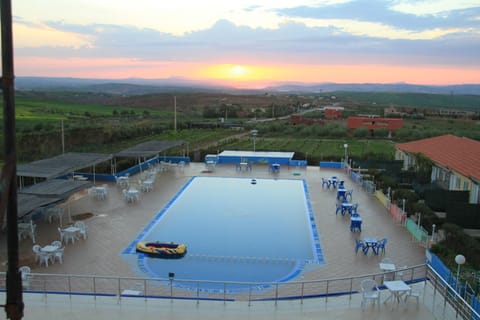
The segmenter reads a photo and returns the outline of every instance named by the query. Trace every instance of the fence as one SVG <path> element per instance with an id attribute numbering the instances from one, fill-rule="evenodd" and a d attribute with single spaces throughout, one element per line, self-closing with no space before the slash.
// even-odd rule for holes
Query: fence
<path id="1" fill-rule="evenodd" d="M 480 302 L 473 291 L 468 289 L 469 287 L 468 283 L 462 284 L 459 278 L 456 277 L 447 266 L 445 266 L 441 260 L 434 254 L 427 250 L 427 262 L 430 266 L 436 273 L 444 282 L 446 287 L 445 292 L 446 300 L 453 301 L 460 296 L 464 300 L 466 304 L 470 305 L 473 310 L 477 314 L 468 314 L 470 319 L 480 320 L 480 317 L 478 313 L 480 313 Z"/>
<path id="2" fill-rule="evenodd" d="M 381 190 L 376 190 L 374 194 L 375 196 L 382 205 L 388 210 L 390 206 L 390 201 L 388 198 Z"/>
<path id="3" fill-rule="evenodd" d="M 392 217 L 395 222 L 400 224 L 404 224 L 406 220 L 406 212 L 405 212 L 395 204 L 390 204 L 390 210 L 389 210 Z"/>
<path id="4" fill-rule="evenodd" d="M 241 292 L 229 292 L 228 287 L 233 282 L 209 282 L 217 285 L 219 289 L 215 291 L 203 291 L 199 289 L 206 281 L 185 281 L 172 278 L 162 279 L 118 277 L 87 275 L 46 274 L 32 273 L 29 281 L 28 288 L 24 289 L 24 293 L 44 295 L 42 300 L 45 304 L 49 303 L 48 295 L 68 295 L 70 299 L 74 296 L 91 296 L 93 306 L 98 297 L 112 297 L 117 299 L 118 303 L 122 303 L 123 298 L 140 299 L 146 301 L 160 299 L 170 299 L 172 303 L 177 299 L 198 301 L 197 302 L 209 300 L 226 302 L 241 301 L 248 301 L 249 306 L 257 301 L 273 301 L 272 310 L 276 307 L 279 301 L 298 301 L 301 305 L 304 300 L 314 298 L 324 299 L 326 305 L 332 297 L 341 296 L 352 298 L 353 295 L 358 294 L 361 281 L 365 279 L 373 279 L 381 284 L 385 273 L 377 273 L 345 278 L 282 283 L 242 283 L 246 288 Z M 478 301 L 475 297 L 459 295 L 449 283 L 437 271 L 440 267 L 429 258 L 429 264 L 423 264 L 402 269 L 403 279 L 408 284 L 424 282 L 424 291 L 429 290 L 429 299 L 422 300 L 437 319 L 465 319 L 480 320 L 478 312 Z M 6 274 L 0 272 L 0 291 L 5 292 Z M 186 284 L 191 285 L 189 289 L 184 288 Z M 386 286 L 380 285 L 380 289 L 384 290 Z"/>
<path id="5" fill-rule="evenodd" d="M 480 320 L 478 313 L 480 312 L 480 302 L 476 297 L 473 290 L 469 290 L 470 286 L 466 283 L 461 285 L 460 280 L 453 276 L 449 268 L 445 266 L 441 260 L 433 254 L 427 251 L 427 260 L 429 264 L 442 279 L 447 284 L 443 287 L 446 287 L 445 298 L 454 304 L 457 303 L 450 292 L 448 288 L 455 288 L 459 293 L 455 292 L 455 295 L 461 295 L 474 312 L 473 313 L 467 308 L 462 310 L 462 312 L 468 313 L 468 317 L 476 320 Z M 412 237 L 422 245 L 427 248 L 429 247 L 429 237 L 428 232 L 411 219 L 409 219 L 404 211 L 394 204 L 391 204 L 387 196 L 378 189 L 375 193 L 376 198 L 382 203 L 397 223 L 403 224 Z"/>
<path id="6" fill-rule="evenodd" d="M 343 162 L 334 162 L 323 161 L 319 162 L 319 167 L 322 168 L 332 168 L 339 169 L 343 168 L 344 165 Z"/>
<path id="7" fill-rule="evenodd" d="M 276 302 L 282 300 L 300 300 L 312 298 L 323 298 L 327 301 L 329 297 L 338 296 L 350 296 L 359 292 L 361 281 L 365 279 L 373 279 L 382 284 L 385 273 L 379 272 L 372 274 L 361 275 L 350 277 L 308 281 L 272 282 L 253 283 L 247 282 L 230 282 L 191 280 L 185 280 L 173 278 L 146 278 L 82 275 L 32 273 L 24 290 L 25 292 L 42 294 L 46 296 L 50 294 L 84 295 L 117 297 L 120 302 L 123 297 L 134 297 L 148 299 L 156 299 L 160 298 L 177 299 L 232 301 L 245 301 L 249 302 L 271 300 Z M 422 264 L 402 269 L 403 279 L 408 283 L 414 283 L 426 280 L 426 264 Z M 6 273 L 0 273 L 0 290 L 6 290 Z"/>
<path id="8" fill-rule="evenodd" d="M 115 176 L 123 176 L 127 174 L 133 175 L 146 169 L 151 166 L 153 166 L 163 161 L 175 163 L 178 163 L 182 161 L 186 164 L 190 163 L 190 157 L 185 157 L 171 156 L 173 157 L 165 156 L 155 156 L 155 157 L 133 166 L 127 169 L 117 173 L 113 174 L 85 173 L 79 172 L 75 172 L 75 174 L 81 175 L 87 178 L 92 181 L 98 180 L 99 181 L 106 181 L 115 182 Z"/>
<path id="9" fill-rule="evenodd" d="M 395 204 L 391 204 L 388 198 L 381 190 L 377 190 L 374 194 L 378 201 L 383 204 L 394 220 L 395 221 L 404 225 L 413 238 L 419 242 L 423 246 L 428 247 L 428 232 L 412 220 L 407 218 L 407 214 L 402 209 L 398 208 Z"/>
<path id="10" fill-rule="evenodd" d="M 406 218 L 405 226 L 414 239 L 415 239 L 421 244 L 427 247 L 428 247 L 428 242 L 427 244 L 428 237 L 428 233 L 420 226 L 414 221 L 412 219 L 408 218 L 407 220 Z"/>

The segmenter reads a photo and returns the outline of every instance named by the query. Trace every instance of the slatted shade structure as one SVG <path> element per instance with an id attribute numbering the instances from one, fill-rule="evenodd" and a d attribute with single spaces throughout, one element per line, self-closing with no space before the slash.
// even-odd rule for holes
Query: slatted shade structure
<path id="1" fill-rule="evenodd" d="M 23 186 L 23 177 L 29 177 L 34 179 L 39 178 L 48 180 L 69 174 L 84 168 L 91 167 L 95 168 L 95 165 L 112 160 L 112 154 L 88 153 L 66 153 L 57 156 L 32 162 L 28 164 L 20 165 L 17 168 L 17 176 L 20 177 L 20 186 Z"/>
<path id="2" fill-rule="evenodd" d="M 23 189 L 19 192 L 19 207 L 23 209 L 18 211 L 18 216 L 21 217 L 33 212 L 35 210 L 53 203 L 63 202 L 67 202 L 70 197 L 76 193 L 92 186 L 93 184 L 88 181 L 80 181 L 61 179 L 51 179 L 30 186 Z M 28 200 L 26 204 L 21 204 L 21 199 Z"/>
<path id="3" fill-rule="evenodd" d="M 182 146 L 188 143 L 184 141 L 147 141 L 147 142 L 139 144 L 121 151 L 115 154 L 116 158 L 124 157 L 129 158 L 143 158 L 152 157 L 160 153 L 178 146 Z"/>
<path id="4" fill-rule="evenodd" d="M 135 158 L 139 165 L 142 161 L 146 161 L 148 158 L 152 158 L 159 155 L 159 154 L 175 147 L 188 145 L 188 143 L 184 141 L 159 141 L 151 140 L 153 141 L 148 141 L 123 150 L 119 152 L 114 155 L 115 167 L 116 169 L 116 159 L 121 158 Z"/>
<path id="5" fill-rule="evenodd" d="M 78 181 L 62 179 L 51 179 L 30 186 L 21 190 L 20 194 L 28 194 L 35 195 L 43 197 L 54 197 L 61 198 L 65 199 L 69 197 L 73 194 L 84 189 L 92 186 L 92 183 L 88 181 Z"/>
<path id="6" fill-rule="evenodd" d="M 18 208 L 17 212 L 18 218 L 22 218 L 33 212 L 39 208 L 48 206 L 49 205 L 59 202 L 63 199 L 56 197 L 44 197 L 31 194 L 26 194 L 18 193 Z"/>

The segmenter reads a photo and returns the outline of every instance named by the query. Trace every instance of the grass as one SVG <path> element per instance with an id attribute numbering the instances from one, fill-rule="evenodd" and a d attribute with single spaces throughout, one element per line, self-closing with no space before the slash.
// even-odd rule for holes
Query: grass
<path id="1" fill-rule="evenodd" d="M 480 104 L 480 95 L 457 95 L 417 93 L 393 92 L 334 92 L 333 94 L 339 98 L 346 99 L 367 105 L 388 106 L 392 105 L 396 106 L 416 108 L 420 109 L 425 108 L 439 108 L 460 109 L 474 111 L 478 112 L 478 107 Z"/>
<path id="2" fill-rule="evenodd" d="M 361 140 L 351 139 L 322 139 L 264 138 L 256 138 L 256 151 L 284 151 L 288 152 L 295 151 L 303 154 L 306 159 L 315 159 L 319 161 L 326 160 L 340 160 L 345 157 L 345 149 L 344 145 L 347 144 L 347 156 L 350 158 L 364 159 L 374 157 L 380 159 L 384 159 L 393 160 L 395 150 L 394 143 L 389 140 L 371 140 L 365 139 Z M 221 148 L 227 150 L 253 150 L 253 140 L 248 136 L 240 140 L 230 143 L 221 145 Z"/>
<path id="3" fill-rule="evenodd" d="M 115 152 L 131 145 L 149 140 L 183 140 L 189 142 L 189 150 L 206 149 L 210 151 L 225 150 L 253 150 L 253 142 L 249 134 L 241 138 L 234 137 L 238 132 L 222 129 L 211 129 L 165 130 L 172 127 L 173 115 L 171 108 L 152 107 L 158 96 L 146 96 L 130 97 L 131 108 L 124 100 L 122 106 L 105 106 L 95 99 L 87 100 L 85 95 L 78 99 L 86 102 L 66 102 L 65 97 L 60 94 L 56 97 L 51 95 L 37 98 L 20 94 L 16 101 L 17 132 L 28 134 L 42 134 L 43 139 L 58 139 L 60 128 L 63 120 L 66 130 L 74 130 L 76 138 L 84 129 L 85 137 L 71 143 L 68 151 L 84 151 Z M 331 160 L 339 160 L 345 157 L 344 143 L 348 145 L 347 152 L 349 158 L 393 160 L 395 143 L 388 139 L 370 138 L 363 136 L 352 137 L 346 128 L 345 120 L 327 122 L 324 126 L 289 126 L 288 120 L 259 123 L 248 123 L 246 118 L 234 118 L 247 128 L 245 132 L 254 128 L 260 130 L 256 142 L 256 149 L 266 151 L 294 151 L 300 156 L 314 161 Z M 431 118 L 423 120 L 404 119 L 404 128 L 397 131 L 395 141 L 401 142 L 419 139 L 448 133 L 475 138 L 480 137 L 479 122 L 469 120 Z M 337 93 L 338 101 L 364 103 L 365 107 L 357 107 L 348 110 L 357 113 L 368 113 L 370 109 L 383 110 L 380 104 L 389 101 L 405 105 L 419 105 L 423 103 L 428 106 L 445 105 L 445 100 L 450 96 L 396 93 L 343 93 Z M 94 131 L 113 138 L 104 143 L 93 139 L 87 140 L 88 133 Z M 187 118 L 188 114 L 179 113 L 178 122 L 187 126 L 189 122 L 213 120 L 209 119 Z M 477 105 L 480 97 L 455 96 L 460 100 Z M 43 149 L 35 148 L 28 152 L 44 156 L 49 150 L 45 140 Z M 197 102 L 194 108 L 196 117 L 201 114 L 204 106 Z M 69 93 L 68 98 L 72 101 L 73 93 Z M 222 141 L 230 136 L 227 142 Z"/>

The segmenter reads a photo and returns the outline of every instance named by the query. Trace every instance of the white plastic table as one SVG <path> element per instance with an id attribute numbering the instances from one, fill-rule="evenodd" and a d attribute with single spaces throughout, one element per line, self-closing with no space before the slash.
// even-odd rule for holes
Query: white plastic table
<path id="1" fill-rule="evenodd" d="M 399 304 L 401 301 L 402 296 L 406 294 L 407 292 L 411 291 L 411 287 L 401 280 L 397 280 L 393 281 L 385 281 L 384 284 L 390 292 L 390 296 L 383 302 L 385 303 L 391 299 L 394 298 Z"/>
<path id="2" fill-rule="evenodd" d="M 51 245 L 47 245 L 41 248 L 41 250 L 42 252 L 51 253 L 55 252 L 58 248 L 58 246 Z"/>
<path id="3" fill-rule="evenodd" d="M 396 268 L 395 264 L 389 263 L 379 263 L 379 266 L 382 271 L 395 271 L 396 269 Z"/>
<path id="4" fill-rule="evenodd" d="M 77 227 L 71 226 L 64 229 L 63 228 L 64 235 L 64 239 L 65 243 L 68 243 L 70 239 L 73 245 L 76 239 L 78 239 L 78 232 L 81 230 Z"/>

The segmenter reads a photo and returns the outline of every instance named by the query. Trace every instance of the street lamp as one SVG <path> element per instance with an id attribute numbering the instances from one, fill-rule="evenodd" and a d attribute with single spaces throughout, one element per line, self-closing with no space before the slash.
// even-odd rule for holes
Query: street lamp
<path id="1" fill-rule="evenodd" d="M 460 269 L 461 265 L 462 265 L 466 262 L 466 258 L 462 255 L 460 254 L 455 256 L 455 261 L 457 264 L 457 272 L 456 287 L 456 291 L 458 291 L 459 287 L 459 277 Z"/>
<path id="2" fill-rule="evenodd" d="M 168 274 L 170 286 L 170 293 L 172 301 L 173 303 L 173 282 L 175 275 L 175 273 L 171 272 L 168 273 Z"/>
<path id="3" fill-rule="evenodd" d="M 254 129 L 255 130 L 251 130 L 251 133 L 253 137 L 253 150 L 255 153 L 256 149 L 256 137 L 258 133 L 258 130 Z"/>
<path id="4" fill-rule="evenodd" d="M 344 155 L 345 159 L 345 165 L 349 164 L 348 163 L 348 156 L 347 154 L 348 144 L 345 143 L 344 145 L 345 153 L 345 157 Z"/>

